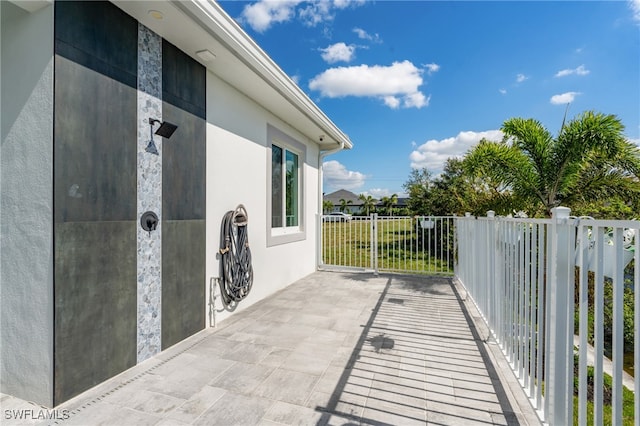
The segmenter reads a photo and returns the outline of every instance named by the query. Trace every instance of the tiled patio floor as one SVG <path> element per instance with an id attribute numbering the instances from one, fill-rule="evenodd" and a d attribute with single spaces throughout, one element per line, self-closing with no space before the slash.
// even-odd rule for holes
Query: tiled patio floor
<path id="1" fill-rule="evenodd" d="M 317 272 L 295 283 L 284 290 L 221 323 L 217 329 L 208 329 L 57 408 L 59 416 L 69 417 L 56 423 L 66 425 L 184 425 L 326 425 L 376 425 L 447 424 L 454 425 L 539 424 L 537 417 L 494 344 L 483 340 L 487 335 L 483 328 L 474 326 L 474 313 L 460 297 L 460 289 L 452 285 L 450 278 L 327 272 Z M 17 404 L 12 398 L 2 398 L 3 410 Z"/>

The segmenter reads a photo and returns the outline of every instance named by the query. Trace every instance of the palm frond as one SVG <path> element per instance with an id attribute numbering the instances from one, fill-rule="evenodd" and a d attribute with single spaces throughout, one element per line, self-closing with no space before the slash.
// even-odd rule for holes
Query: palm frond
<path id="1" fill-rule="evenodd" d="M 530 158 L 521 149 L 516 146 L 502 143 L 482 140 L 475 148 L 468 152 L 464 160 L 464 167 L 471 175 L 487 177 L 492 181 L 502 186 L 506 189 L 510 189 L 520 197 L 536 199 L 543 201 L 544 187 L 539 175 Z"/>

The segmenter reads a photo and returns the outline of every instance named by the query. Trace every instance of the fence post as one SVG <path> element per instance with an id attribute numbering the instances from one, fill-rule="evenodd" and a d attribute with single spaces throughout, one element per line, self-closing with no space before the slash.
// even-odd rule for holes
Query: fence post
<path id="1" fill-rule="evenodd" d="M 466 245 L 465 243 L 466 253 L 467 271 L 465 287 L 475 295 L 475 284 L 477 275 L 475 259 L 473 255 L 475 247 L 475 221 L 471 222 L 472 216 L 470 212 L 465 212 L 466 236 Z"/>
<path id="2" fill-rule="evenodd" d="M 378 267 L 378 238 L 377 225 L 378 227 L 377 218 L 377 213 L 370 213 L 370 229 L 371 239 L 370 237 L 371 245 L 370 249 L 371 251 L 371 268 L 373 269 L 375 277 L 379 275 Z"/>
<path id="3" fill-rule="evenodd" d="M 462 233 L 462 228 L 464 225 L 462 219 L 455 217 L 454 220 L 454 228 L 454 241 L 453 245 L 455 253 L 454 254 L 454 276 L 462 281 L 463 272 L 462 271 L 461 266 L 463 266 L 462 258 L 463 254 L 461 237 Z"/>
<path id="4" fill-rule="evenodd" d="M 316 249 L 317 256 L 316 263 L 316 269 L 319 270 L 323 266 L 324 262 L 323 249 L 324 245 L 323 244 L 323 240 L 324 236 L 322 226 L 323 215 L 321 214 L 316 214 L 317 218 L 316 223 L 316 236 L 317 234 Z"/>
<path id="5" fill-rule="evenodd" d="M 490 331 L 494 331 L 496 322 L 495 313 L 495 307 L 497 306 L 496 291 L 498 280 L 496 276 L 496 255 L 497 249 L 495 241 L 495 211 L 489 210 L 486 214 L 488 219 L 486 239 L 487 243 L 486 249 L 487 261 L 487 311 L 485 315 Z"/>
<path id="6" fill-rule="evenodd" d="M 565 207 L 557 207 L 552 209 L 551 244 L 551 252 L 548 260 L 551 264 L 550 288 L 548 294 L 550 301 L 550 321 L 547 325 L 550 329 L 548 345 L 549 349 L 548 369 L 546 373 L 545 396 L 548 400 L 548 412 L 546 418 L 551 425 L 567 425 L 573 422 L 573 301 L 573 290 L 574 274 L 572 261 L 574 248 L 572 243 L 574 229 L 569 219 L 570 209 Z"/>

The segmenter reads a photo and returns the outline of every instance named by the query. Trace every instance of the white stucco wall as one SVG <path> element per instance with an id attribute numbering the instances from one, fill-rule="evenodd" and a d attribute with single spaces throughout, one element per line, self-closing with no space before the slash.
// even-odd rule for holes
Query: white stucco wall
<path id="1" fill-rule="evenodd" d="M 207 73 L 207 195 L 206 211 L 207 223 L 207 301 L 210 301 L 209 278 L 219 276 L 219 261 L 216 255 L 220 247 L 220 227 L 224 214 L 241 203 L 246 207 L 249 217 L 249 238 L 253 261 L 254 281 L 250 295 L 237 306 L 236 313 L 244 309 L 314 271 L 316 264 L 316 218 L 318 198 L 318 146 L 303 136 L 292 127 L 264 109 L 210 72 Z M 306 240 L 267 247 L 267 183 L 271 180 L 267 159 L 267 127 L 268 123 L 307 147 L 303 184 L 305 204 L 303 210 Z M 230 313 L 222 310 L 222 302 L 218 296 L 216 318 L 217 322 L 229 317 Z M 207 320 L 210 321 L 209 309 L 207 305 Z M 215 294 L 219 296 L 219 288 L 215 287 Z"/>
<path id="2" fill-rule="evenodd" d="M 1 15 L 1 106 L 0 194 L 0 391 L 48 406 L 52 405 L 53 373 L 53 107 L 53 5 L 31 13 L 5 1 L 0 1 Z"/>

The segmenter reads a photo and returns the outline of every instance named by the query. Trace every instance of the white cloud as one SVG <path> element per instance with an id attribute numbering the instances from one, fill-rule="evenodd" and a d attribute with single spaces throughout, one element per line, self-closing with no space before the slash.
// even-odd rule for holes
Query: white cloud
<path id="1" fill-rule="evenodd" d="M 322 53 L 321 55 L 324 60 L 329 63 L 334 63 L 339 61 L 350 62 L 353 58 L 356 49 L 356 45 L 347 45 L 343 42 L 339 42 L 324 48 L 319 49 Z"/>
<path id="2" fill-rule="evenodd" d="M 630 0 L 628 3 L 633 13 L 633 19 L 640 24 L 640 0 Z"/>
<path id="3" fill-rule="evenodd" d="M 334 11 L 352 6 L 355 7 L 365 4 L 365 0 L 335 0 L 331 1 L 327 0 L 313 1 L 291 0 L 259 0 L 255 3 L 245 6 L 240 16 L 240 20 L 247 23 L 257 32 L 264 32 L 274 24 L 286 22 L 296 18 L 300 19 L 305 25 L 311 26 L 315 26 L 323 22 L 327 22 L 333 20 L 335 16 Z"/>
<path id="4" fill-rule="evenodd" d="M 481 139 L 485 138 L 489 140 L 497 141 L 502 140 L 503 135 L 500 130 L 491 130 L 487 131 L 479 132 L 468 131 L 460 132 L 457 136 L 448 138 L 441 140 L 429 140 L 412 151 L 409 157 L 412 168 L 417 169 L 425 167 L 430 171 L 437 173 L 442 171 L 447 159 L 453 157 L 461 158 L 469 149 L 478 143 Z"/>
<path id="5" fill-rule="evenodd" d="M 386 96 L 383 98 L 383 102 L 388 106 L 393 109 L 395 109 L 399 108 L 401 102 L 399 101 L 401 100 L 394 96 Z"/>
<path id="6" fill-rule="evenodd" d="M 356 27 L 351 30 L 356 33 L 360 39 L 364 39 L 369 40 L 371 39 L 371 36 L 364 30 L 360 28 Z"/>
<path id="7" fill-rule="evenodd" d="M 528 79 L 529 77 L 525 75 L 520 73 L 521 74 L 517 74 L 516 78 L 516 82 L 519 83 L 521 83 Z"/>
<path id="8" fill-rule="evenodd" d="M 333 3 L 336 8 L 341 9 L 348 8 L 346 7 L 353 6 L 358 6 L 363 4 L 367 1 L 365 0 L 333 0 Z"/>
<path id="9" fill-rule="evenodd" d="M 581 65 L 574 69 L 565 69 L 560 71 L 555 74 L 555 77 L 562 77 L 572 75 L 574 74 L 580 76 L 588 75 L 590 72 L 590 70 L 587 70 L 584 65 Z"/>
<path id="10" fill-rule="evenodd" d="M 640 149 L 640 138 L 636 139 L 627 138 L 629 139 L 627 140 L 631 143 L 637 145 Z"/>
<path id="11" fill-rule="evenodd" d="M 507 90 L 503 88 L 500 88 L 498 91 L 503 95 L 507 94 Z"/>
<path id="12" fill-rule="evenodd" d="M 336 189 L 356 190 L 364 185 L 366 177 L 364 174 L 356 171 L 350 171 L 342 164 L 334 160 L 323 162 L 323 183 L 326 187 L 330 187 Z"/>
<path id="13" fill-rule="evenodd" d="M 312 27 L 324 22 L 333 20 L 335 15 L 332 12 L 332 4 L 328 1 L 314 1 L 312 2 L 308 2 L 305 7 L 299 10 L 299 16 L 306 25 Z"/>
<path id="14" fill-rule="evenodd" d="M 428 106 L 430 102 L 431 96 L 425 97 L 423 93 L 419 92 L 415 92 L 404 97 L 403 102 L 403 106 L 406 108 L 410 108 L 414 107 L 419 109 L 424 106 Z"/>
<path id="15" fill-rule="evenodd" d="M 575 70 L 576 75 L 581 75 L 579 76 L 588 75 L 590 72 L 590 70 L 588 70 L 583 66 L 585 65 L 579 65 Z"/>
<path id="16" fill-rule="evenodd" d="M 279 23 L 288 21 L 295 17 L 295 8 L 300 2 L 300 0 L 261 0 L 259 2 L 245 6 L 241 15 L 241 19 L 245 21 L 257 32 L 265 32 L 273 23 Z"/>
<path id="17" fill-rule="evenodd" d="M 402 104 L 406 108 L 420 108 L 428 105 L 429 101 L 418 89 L 423 83 L 422 71 L 409 61 L 395 62 L 389 66 L 383 66 L 377 65 L 373 66 L 363 65 L 358 66 L 330 68 L 312 79 L 309 84 L 310 90 L 319 90 L 322 96 L 333 98 L 349 96 L 374 97 L 381 99 L 384 103 L 393 108 L 397 108 Z"/>
<path id="18" fill-rule="evenodd" d="M 430 75 L 438 71 L 439 71 L 440 67 L 441 66 L 435 63 L 428 63 L 430 64 L 425 64 L 424 66 L 427 70 L 429 75 Z"/>
<path id="19" fill-rule="evenodd" d="M 356 27 L 351 30 L 358 35 L 357 36 L 361 39 L 370 41 L 378 43 L 382 41 L 377 33 L 372 35 L 367 32 L 363 29 Z"/>
<path id="20" fill-rule="evenodd" d="M 557 105 L 571 103 L 573 102 L 576 96 L 582 94 L 579 92 L 566 92 L 566 93 L 555 95 L 551 97 L 550 102 L 553 104 Z"/>

